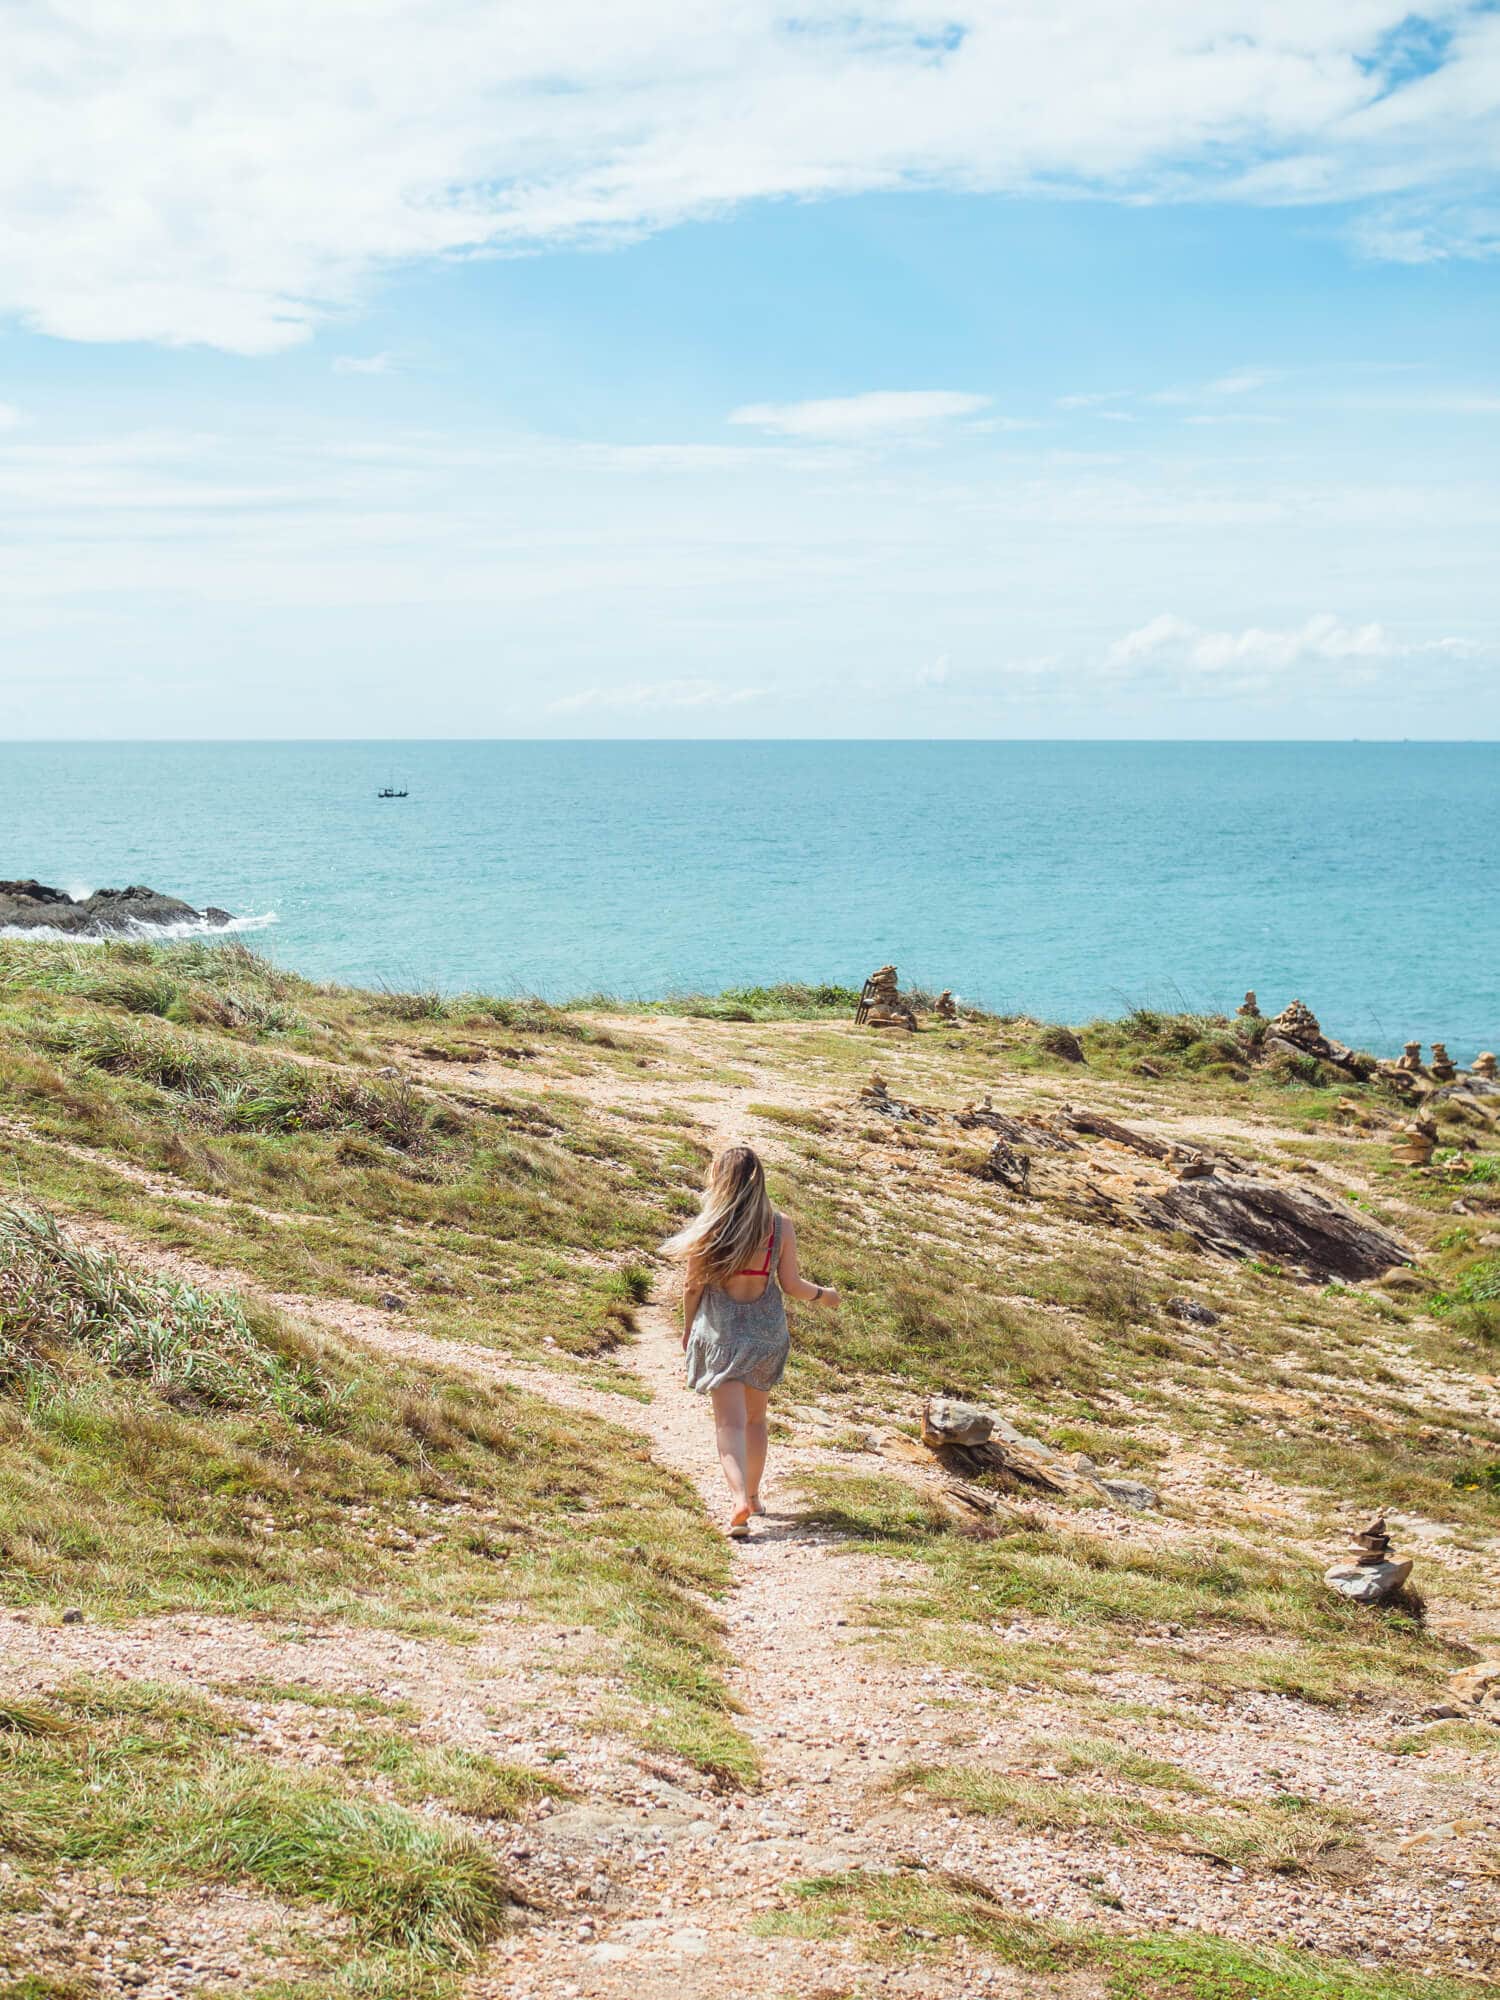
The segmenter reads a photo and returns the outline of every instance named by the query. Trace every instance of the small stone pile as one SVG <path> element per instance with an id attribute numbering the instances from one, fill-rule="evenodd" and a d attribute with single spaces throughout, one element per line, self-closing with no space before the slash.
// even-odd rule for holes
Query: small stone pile
<path id="1" fill-rule="evenodd" d="M 1477 1055 L 1472 1066 L 1472 1076 L 1487 1081 L 1495 1081 L 1497 1074 L 1497 1060 L 1494 1052 L 1484 1051 Z"/>
<path id="2" fill-rule="evenodd" d="M 1412 1560 L 1391 1558 L 1392 1541 L 1382 1513 L 1368 1527 L 1353 1534 L 1349 1551 L 1352 1561 L 1336 1565 L 1325 1572 L 1325 1582 L 1337 1592 L 1355 1602 L 1371 1606 L 1383 1604 L 1397 1594 L 1407 1582 L 1413 1567 Z"/>
<path id="3" fill-rule="evenodd" d="M 1405 1043 L 1403 1047 L 1403 1053 L 1396 1063 L 1396 1069 L 1409 1074 L 1418 1075 L 1424 1074 L 1424 1067 L 1421 1058 L 1421 1041 L 1413 1040 Z"/>
<path id="4" fill-rule="evenodd" d="M 1419 1116 L 1406 1127 L 1392 1150 L 1392 1159 L 1401 1164 L 1423 1167 L 1429 1166 L 1438 1141 L 1438 1130 L 1434 1119 Z"/>
<path id="5" fill-rule="evenodd" d="M 1440 1083 L 1450 1083 L 1456 1080 L 1458 1072 L 1456 1066 L 1451 1059 L 1443 1042 L 1433 1042 L 1432 1047 L 1431 1073 L 1434 1079 Z"/>
<path id="6" fill-rule="evenodd" d="M 935 1018 L 948 1023 L 956 1023 L 959 1017 L 957 1007 L 950 989 L 944 989 L 939 995 L 934 1006 Z"/>
<path id="7" fill-rule="evenodd" d="M 914 1010 L 899 994 L 896 966 L 888 964 L 879 969 L 866 980 L 855 1016 L 856 1024 L 879 1028 L 894 1028 L 913 1033 L 917 1025 Z"/>
<path id="8" fill-rule="evenodd" d="M 1271 1033 L 1298 1044 L 1315 1042 L 1322 1039 L 1321 1027 L 1316 1017 L 1300 998 L 1294 998 L 1288 1006 L 1270 1022 Z"/>
<path id="9" fill-rule="evenodd" d="M 1260 1018 L 1260 1011 L 1256 994 L 1254 989 L 1248 989 L 1241 1004 L 1236 1011 L 1239 1017 L 1254 1019 Z"/>

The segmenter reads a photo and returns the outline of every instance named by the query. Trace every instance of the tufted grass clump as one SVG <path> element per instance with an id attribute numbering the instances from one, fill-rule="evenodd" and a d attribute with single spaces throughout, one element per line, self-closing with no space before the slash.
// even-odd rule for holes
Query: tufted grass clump
<path id="1" fill-rule="evenodd" d="M 235 1746 L 230 1716 L 215 1703 L 168 1685 L 149 1682 L 104 1683 L 84 1679 L 60 1689 L 53 1703 L 65 1727 L 0 1735 L 0 1848 L 41 1866 L 121 1867 L 154 1883 L 253 1881 L 276 1895 L 319 1902 L 347 1921 L 359 1946 L 439 1965 L 467 1962 L 503 1925 L 512 1901 L 505 1878 L 488 1849 L 473 1834 L 445 1818 L 347 1790 L 333 1776 L 278 1767 Z"/>
<path id="2" fill-rule="evenodd" d="M 327 1389 L 309 1369 L 290 1364 L 258 1335 L 237 1297 L 129 1269 L 111 1254 L 91 1249 L 65 1232 L 45 1209 L 13 1205 L 0 1209 L 0 1390 L 24 1393 L 78 1375 L 80 1362 L 93 1363 L 108 1375 L 146 1382 L 165 1399 L 184 1408 L 275 1409 L 295 1418 L 312 1418 L 325 1400 Z"/>

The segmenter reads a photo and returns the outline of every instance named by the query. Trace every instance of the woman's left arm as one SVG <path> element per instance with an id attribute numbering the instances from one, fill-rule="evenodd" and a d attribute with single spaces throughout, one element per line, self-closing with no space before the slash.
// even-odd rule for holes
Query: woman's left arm
<path id="1" fill-rule="evenodd" d="M 795 1299 L 805 1302 L 823 1304 L 836 1309 L 840 1303 L 840 1296 L 836 1289 L 811 1282 L 800 1274 L 795 1227 L 789 1218 L 783 1218 L 782 1246 L 777 1269 L 778 1281 L 783 1291 Z"/>

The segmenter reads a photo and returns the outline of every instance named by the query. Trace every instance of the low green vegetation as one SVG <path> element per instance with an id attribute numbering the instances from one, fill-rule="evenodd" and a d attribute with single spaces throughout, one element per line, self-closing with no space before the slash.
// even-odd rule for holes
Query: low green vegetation
<path id="1" fill-rule="evenodd" d="M 959 1943 L 1022 1970 L 1045 1975 L 1091 1974 L 1103 2000 L 1478 2000 L 1492 1988 L 1461 1980 L 1424 1978 L 1367 1969 L 1307 1954 L 1254 1949 L 1207 1935 L 1169 1933 L 1130 1938 L 1045 1924 L 1019 1912 L 969 1879 L 933 1871 L 897 1869 L 812 1878 L 792 1885 L 783 1907 L 756 1920 L 764 1935 L 854 1939 L 874 1958 L 945 1956 Z"/>
<path id="2" fill-rule="evenodd" d="M 252 1302 L 148 1277 L 78 1244 L 45 1212 L 15 1209 L 0 1218 L 0 1313 L 7 1362 L 0 1376 L 0 1585 L 8 1602 L 115 1617 L 195 1608 L 462 1634 L 503 1607 L 595 1629 L 627 1692 L 627 1723 L 654 1742 L 674 1732 L 688 1753 L 729 1780 L 748 1776 L 753 1760 L 730 1720 L 713 1622 L 700 1597 L 724 1587 L 726 1555 L 685 1484 L 656 1470 L 638 1440 L 510 1389 L 436 1378 L 341 1346 Z"/>
<path id="3" fill-rule="evenodd" d="M 1000 1685 L 1050 1685 L 1103 1697 L 1111 1674 L 1122 1666 L 1192 1688 L 1225 1694 L 1256 1689 L 1339 1706 L 1359 1692 L 1435 1689 L 1463 1655 L 1398 1608 L 1372 1615 L 1327 1591 L 1317 1571 L 1227 1536 L 1190 1544 L 1124 1541 L 1078 1528 L 1022 1526 L 985 1541 L 958 1534 L 923 1495 L 895 1478 L 832 1473 L 810 1481 L 810 1520 L 850 1537 L 850 1546 L 922 1563 L 921 1579 L 883 1593 L 871 1610 L 873 1624 L 900 1652 L 965 1670 Z M 1067 1635 L 1026 1644 L 1006 1628 L 1040 1620 Z"/>
<path id="4" fill-rule="evenodd" d="M 40 1199 L 93 1213 L 279 1289 L 376 1303 L 390 1296 L 430 1331 L 488 1342 L 501 1324 L 508 1345 L 602 1353 L 628 1332 L 630 1300 L 616 1267 L 638 1265 L 685 1206 L 701 1159 L 674 1127 L 636 1126 L 595 1114 L 566 1095 L 476 1093 L 400 995 L 352 994 L 296 979 L 237 947 L 0 943 L 0 1107 L 22 1184 Z M 593 1061 L 635 1061 L 570 1013 L 535 1003 L 438 1002 L 466 1063 L 518 1070 L 541 1056 L 567 1067 L 585 1047 Z"/>
<path id="5" fill-rule="evenodd" d="M 511 1900 L 505 1880 L 486 1846 L 451 1822 L 350 1792 L 325 1775 L 280 1768 L 237 1748 L 228 1716 L 209 1701 L 151 1683 L 81 1682 L 61 1689 L 57 1704 L 69 1727 L 8 1732 L 0 1738 L 0 1847 L 32 1864 L 122 1868 L 152 1883 L 253 1881 L 279 1897 L 320 1903 L 349 1924 L 357 1949 L 438 1965 L 465 1961 L 505 1923 Z"/>
<path id="6" fill-rule="evenodd" d="M 1153 1840 L 1205 1855 L 1221 1863 L 1284 1873 L 1312 1870 L 1339 1852 L 1358 1844 L 1352 1815 L 1289 1794 L 1250 1802 L 1221 1800 L 1212 1808 L 1164 1801 L 1161 1791 L 1202 1790 L 1203 1786 L 1141 1777 L 1139 1763 L 1131 1773 L 1117 1765 L 1114 1774 L 1144 1785 L 1156 1796 L 1086 1788 L 1028 1775 L 969 1767 L 916 1768 L 896 1775 L 893 1788 L 924 1795 L 972 1814 L 1003 1818 L 1022 1829 L 1091 1829 L 1124 1845 Z"/>

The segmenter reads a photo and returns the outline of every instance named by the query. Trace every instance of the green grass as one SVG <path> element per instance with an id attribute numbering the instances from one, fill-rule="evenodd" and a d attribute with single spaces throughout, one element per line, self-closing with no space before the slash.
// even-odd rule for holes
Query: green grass
<path id="1" fill-rule="evenodd" d="M 359 1946 L 441 1965 L 466 1960 L 503 1926 L 511 1900 L 504 1878 L 485 1846 L 452 1823 L 347 1792 L 328 1777 L 280 1769 L 234 1748 L 227 1716 L 211 1703 L 149 1683 L 77 1683 L 62 1692 L 63 1707 L 77 1725 L 70 1733 L 0 1737 L 0 1847 L 33 1865 L 120 1868 L 149 1883 L 253 1881 L 276 1896 L 320 1902 L 351 1922 Z"/>
<path id="2" fill-rule="evenodd" d="M 675 1730 L 694 1756 L 727 1782 L 749 1778 L 754 1766 L 721 1680 L 721 1641 L 704 1597 L 726 1583 L 726 1551 L 686 1483 L 659 1471 L 638 1439 L 514 1390 L 435 1378 L 343 1347 L 253 1303 L 148 1279 L 81 1249 L 50 1218 L 30 1215 L 0 1234 L 0 1285 L 17 1364 L 0 1387 L 0 1599 L 15 1604 L 80 1606 L 102 1619 L 196 1609 L 387 1625 L 459 1635 L 499 1609 L 591 1627 L 605 1643 L 600 1666 L 619 1675 L 628 1725 L 654 1743 Z"/>
<path id="3" fill-rule="evenodd" d="M 1253 1801 L 1218 1800 L 1211 1809 L 1200 1803 L 1187 1806 L 1117 1792 L 1092 1790 L 1027 1775 L 959 1767 L 907 1769 L 892 1780 L 893 1789 L 918 1792 L 972 1814 L 1002 1818 L 1025 1830 L 1093 1830 L 1125 1846 L 1149 1840 L 1204 1854 L 1224 1864 L 1287 1873 L 1313 1870 L 1339 1850 L 1357 1846 L 1357 1823 L 1351 1815 L 1291 1795 Z"/>
<path id="4" fill-rule="evenodd" d="M 1423 1978 L 1362 1968 L 1312 1954 L 1253 1948 L 1208 1935 L 1171 1933 L 1139 1937 L 1112 1936 L 1038 1922 L 965 1877 L 906 1869 L 813 1878 L 790 1885 L 782 1908 L 754 1920 L 760 1934 L 855 1940 L 875 1959 L 944 1956 L 960 1941 L 1008 1965 L 1041 1975 L 1092 1974 L 1103 2000 L 1478 2000 L 1493 1988 L 1461 1980 Z"/>
<path id="5" fill-rule="evenodd" d="M 523 1765 L 507 1764 L 463 1746 L 420 1744 L 392 1729 L 367 1729 L 345 1733 L 339 1744 L 345 1769 L 386 1779 L 401 1801 L 419 1806 L 435 1802 L 464 1817 L 483 1820 L 512 1820 L 537 1799 L 567 1797 L 567 1787 Z"/>
<path id="6" fill-rule="evenodd" d="M 1123 1541 L 1078 1527 L 1021 1527 L 985 1543 L 948 1531 L 941 1515 L 903 1480 L 835 1473 L 810 1478 L 808 1519 L 850 1537 L 851 1545 L 922 1562 L 921 1579 L 884 1593 L 871 1617 L 899 1650 L 964 1668 L 1001 1684 L 1038 1682 L 1080 1687 L 1084 1675 L 1103 1675 L 1122 1663 L 1189 1685 L 1269 1691 L 1340 1706 L 1358 1692 L 1435 1689 L 1461 1655 L 1399 1610 L 1370 1615 L 1328 1591 L 1318 1571 L 1221 1537 L 1183 1546 Z M 1032 1618 L 1069 1629 L 1066 1647 L 1026 1646 L 993 1632 L 995 1622 Z M 1180 1644 L 1130 1653 L 1137 1636 L 1158 1637 L 1163 1629 L 1180 1633 Z"/>

